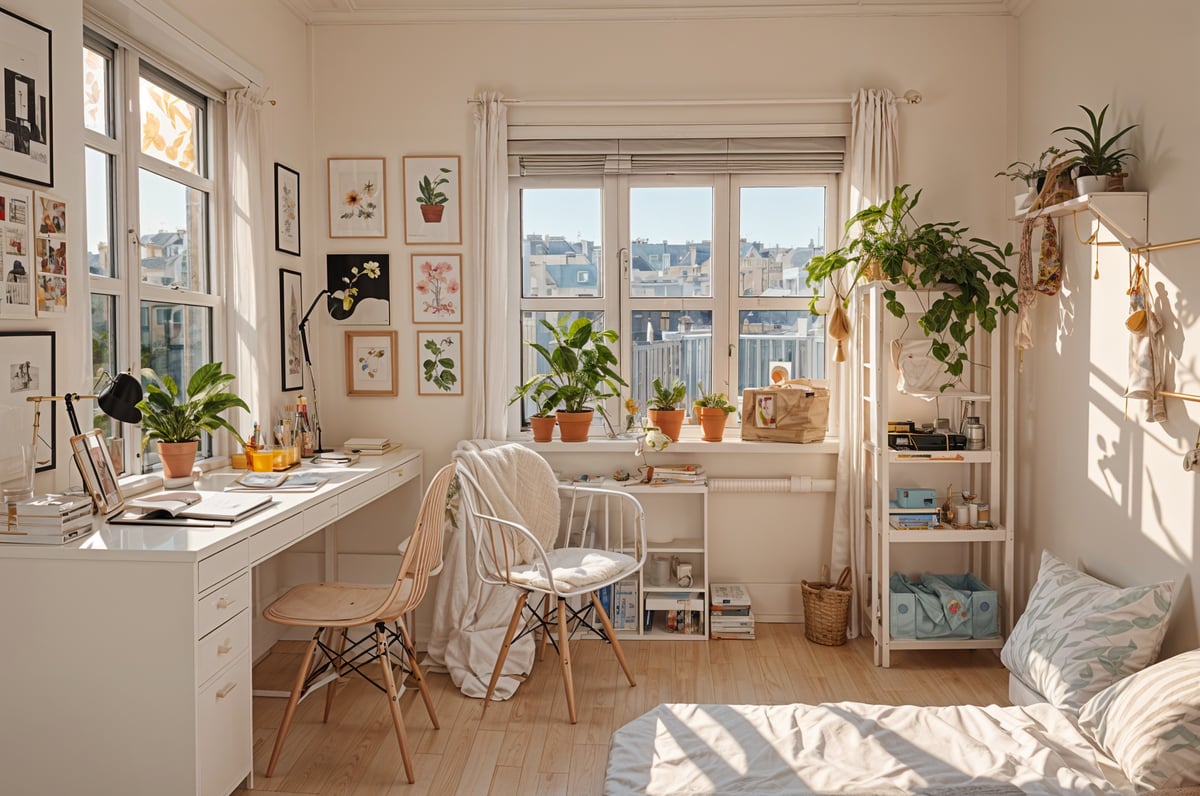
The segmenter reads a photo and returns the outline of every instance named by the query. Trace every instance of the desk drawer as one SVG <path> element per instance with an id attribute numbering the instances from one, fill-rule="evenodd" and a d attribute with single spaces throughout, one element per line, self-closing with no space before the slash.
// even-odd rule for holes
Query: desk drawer
<path id="1" fill-rule="evenodd" d="M 385 477 L 387 479 L 386 490 L 394 489 L 420 476 L 422 467 L 422 461 L 420 457 L 391 469 Z"/>
<path id="2" fill-rule="evenodd" d="M 197 643 L 197 684 L 203 684 L 240 656 L 250 651 L 250 614 L 248 610 L 243 610 L 236 616 L 212 631 Z"/>
<path id="3" fill-rule="evenodd" d="M 334 497 L 325 500 L 315 506 L 305 509 L 303 513 L 303 523 L 305 532 L 310 533 L 324 527 L 337 519 L 339 505 L 338 498 Z"/>
<path id="4" fill-rule="evenodd" d="M 197 694 L 198 731 L 197 744 L 198 757 L 197 766 L 200 782 L 199 793 L 203 796 L 228 796 L 251 771 L 253 742 L 252 735 L 252 688 L 250 654 L 245 654 L 221 675 L 203 687 Z"/>
<path id="5" fill-rule="evenodd" d="M 251 594 L 250 573 L 245 573 L 233 581 L 224 585 L 198 601 L 197 608 L 197 638 L 201 638 L 220 625 L 227 621 L 239 612 L 249 607 Z"/>
<path id="6" fill-rule="evenodd" d="M 337 497 L 338 503 L 338 512 L 339 516 L 348 514 L 364 504 L 383 494 L 391 488 L 388 475 L 384 474 L 372 478 L 364 483 L 351 487 Z"/>
<path id="7" fill-rule="evenodd" d="M 202 593 L 216 584 L 232 576 L 248 566 L 248 543 L 243 540 L 201 560 L 198 564 L 198 593 Z"/>
<path id="8" fill-rule="evenodd" d="M 250 549 L 250 561 L 255 564 L 276 551 L 295 542 L 304 535 L 304 523 L 301 515 L 296 514 L 256 533 L 249 539 Z"/>

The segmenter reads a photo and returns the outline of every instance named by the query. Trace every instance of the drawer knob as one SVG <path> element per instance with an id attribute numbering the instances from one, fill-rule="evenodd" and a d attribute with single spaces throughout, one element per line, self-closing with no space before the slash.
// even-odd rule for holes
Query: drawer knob
<path id="1" fill-rule="evenodd" d="M 216 696 L 218 700 L 223 699 L 236 688 L 237 682 L 231 682 L 217 692 Z"/>
<path id="2" fill-rule="evenodd" d="M 232 651 L 233 647 L 232 643 L 228 639 L 223 643 L 217 646 L 217 651 L 218 655 L 223 655 L 227 654 Z"/>
<path id="3" fill-rule="evenodd" d="M 216 605 L 216 609 L 221 610 L 226 609 L 232 605 L 232 601 L 223 596 L 218 599 Z"/>

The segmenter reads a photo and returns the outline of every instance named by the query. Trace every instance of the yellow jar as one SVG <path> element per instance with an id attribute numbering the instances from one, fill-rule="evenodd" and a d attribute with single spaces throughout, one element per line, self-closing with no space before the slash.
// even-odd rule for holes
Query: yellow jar
<path id="1" fill-rule="evenodd" d="M 247 453 L 250 458 L 251 469 L 256 472 L 270 472 L 273 470 L 274 458 L 274 452 L 270 450 L 254 450 Z"/>
<path id="2" fill-rule="evenodd" d="M 232 469 L 243 470 L 247 469 L 248 461 L 246 453 L 233 453 L 231 456 L 231 465 Z"/>

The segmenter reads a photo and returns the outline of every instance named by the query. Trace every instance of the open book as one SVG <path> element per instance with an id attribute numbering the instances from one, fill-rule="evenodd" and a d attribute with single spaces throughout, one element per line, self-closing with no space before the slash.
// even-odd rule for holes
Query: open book
<path id="1" fill-rule="evenodd" d="M 270 506 L 273 500 L 269 494 L 247 495 L 223 493 L 202 495 L 196 492 L 168 492 L 127 501 L 128 510 L 107 522 L 118 524 L 162 524 L 195 525 L 233 524 Z"/>

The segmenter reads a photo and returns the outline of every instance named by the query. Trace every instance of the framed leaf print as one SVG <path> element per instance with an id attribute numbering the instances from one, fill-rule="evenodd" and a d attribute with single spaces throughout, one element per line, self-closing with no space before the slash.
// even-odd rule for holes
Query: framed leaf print
<path id="1" fill-rule="evenodd" d="M 424 331 L 417 332 L 418 360 L 420 370 L 418 381 L 418 395 L 463 395 L 462 368 L 462 331 Z"/>
<path id="2" fill-rule="evenodd" d="M 403 156 L 405 244 L 462 244 L 460 156 Z"/>
<path id="3" fill-rule="evenodd" d="M 387 236 L 385 184 L 385 170 L 386 162 L 384 158 L 328 158 L 328 180 L 329 237 L 334 238 L 382 238 Z"/>
<path id="4" fill-rule="evenodd" d="M 351 396 L 394 396 L 398 394 L 397 350 L 398 332 L 394 331 L 370 332 L 346 331 L 345 339 L 347 394 Z"/>
<path id="5" fill-rule="evenodd" d="M 287 269 L 280 269 L 279 276 L 280 298 L 280 327 L 282 391 L 303 390 L 303 348 L 299 328 L 299 323 L 304 311 L 303 302 L 302 273 Z"/>
<path id="6" fill-rule="evenodd" d="M 412 323 L 433 323 L 456 324 L 462 322 L 462 279 L 461 256 L 456 254 L 412 255 Z"/>
<path id="7" fill-rule="evenodd" d="M 300 176 L 297 172 L 277 162 L 274 166 L 275 198 L 275 250 L 298 256 L 301 254 L 300 242 Z"/>

